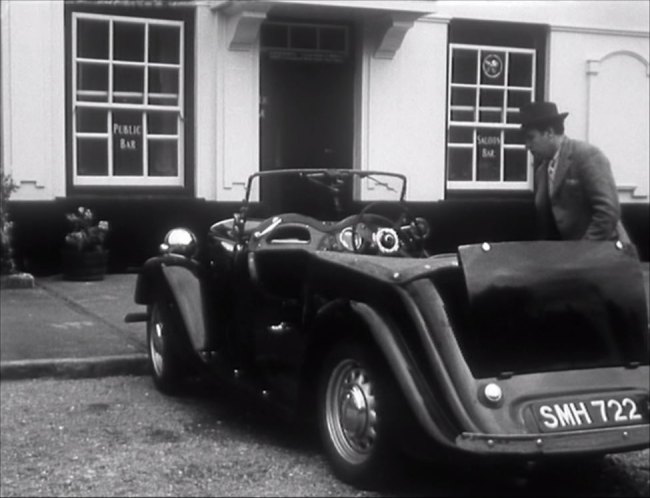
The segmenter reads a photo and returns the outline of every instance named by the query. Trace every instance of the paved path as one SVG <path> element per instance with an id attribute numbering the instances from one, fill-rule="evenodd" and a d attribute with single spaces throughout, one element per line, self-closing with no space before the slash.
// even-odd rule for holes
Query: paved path
<path id="1" fill-rule="evenodd" d="M 36 278 L 35 288 L 19 289 L 2 289 L 0 303 L 0 378 L 4 379 L 48 376 L 67 377 L 85 377 L 146 372 L 145 323 L 124 323 L 125 313 L 145 311 L 145 307 L 134 304 L 133 297 L 137 274 L 108 274 L 103 281 L 89 282 L 75 282 L 62 280 L 61 276 L 43 277 Z M 650 310 L 650 263 L 642 263 L 647 304 Z"/>
<path id="2" fill-rule="evenodd" d="M 104 280 L 95 282 L 73 282 L 62 280 L 60 276 L 37 278 L 35 287 L 30 289 L 2 289 L 0 303 L 0 353 L 1 373 L 3 379 L 27 376 L 36 376 L 65 373 L 66 368 L 76 375 L 92 375 L 107 371 L 106 366 L 110 363 L 124 373 L 123 368 L 126 364 L 136 366 L 135 371 L 143 371 L 145 348 L 145 328 L 143 323 L 126 324 L 123 320 L 125 314 L 132 311 L 144 311 L 144 307 L 133 302 L 136 274 L 108 274 Z"/>

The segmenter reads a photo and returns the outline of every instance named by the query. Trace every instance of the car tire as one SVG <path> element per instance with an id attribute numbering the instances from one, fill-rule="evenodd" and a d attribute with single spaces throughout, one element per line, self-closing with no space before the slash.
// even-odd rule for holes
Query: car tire
<path id="1" fill-rule="evenodd" d="M 387 365 L 383 365 L 378 354 L 372 349 L 360 343 L 345 342 L 339 344 L 332 349 L 324 362 L 319 381 L 318 398 L 318 426 L 325 452 L 335 475 L 344 482 L 366 489 L 377 488 L 386 483 L 391 474 L 391 461 L 395 453 L 395 446 L 391 440 L 391 403 L 394 398 L 387 373 Z"/>
<path id="2" fill-rule="evenodd" d="M 179 393 L 183 378 L 181 361 L 175 352 L 174 341 L 175 328 L 177 323 L 174 319 L 173 311 L 168 303 L 161 297 L 157 297 L 150 307 L 147 325 L 147 348 L 150 371 L 155 385 L 158 390 L 166 394 L 174 395 Z"/>

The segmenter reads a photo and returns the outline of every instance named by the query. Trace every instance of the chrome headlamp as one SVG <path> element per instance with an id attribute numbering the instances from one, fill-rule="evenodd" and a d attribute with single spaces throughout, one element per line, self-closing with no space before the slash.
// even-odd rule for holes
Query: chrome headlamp
<path id="1" fill-rule="evenodd" d="M 176 254 L 188 257 L 193 257 L 197 251 L 197 238 L 191 231 L 184 228 L 174 228 L 167 232 L 164 238 L 164 242 L 160 246 L 161 253 L 166 254 Z"/>

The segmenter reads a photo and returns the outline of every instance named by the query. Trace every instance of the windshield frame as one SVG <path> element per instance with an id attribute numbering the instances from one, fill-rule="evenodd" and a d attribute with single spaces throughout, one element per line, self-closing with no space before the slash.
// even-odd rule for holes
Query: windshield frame
<path id="1" fill-rule="evenodd" d="M 345 178 L 352 177 L 362 178 L 378 176 L 387 176 L 400 179 L 402 186 L 399 195 L 399 200 L 394 202 L 403 202 L 405 198 L 406 192 L 407 180 L 405 175 L 398 173 L 376 170 L 357 170 L 334 168 L 304 168 L 300 169 L 281 169 L 255 172 L 249 176 L 246 186 L 245 198 L 243 200 L 244 206 L 251 204 L 250 197 L 253 183 L 256 178 L 260 178 L 272 176 L 292 175 L 300 177 L 306 177 L 320 174 L 334 178 L 339 177 Z"/>

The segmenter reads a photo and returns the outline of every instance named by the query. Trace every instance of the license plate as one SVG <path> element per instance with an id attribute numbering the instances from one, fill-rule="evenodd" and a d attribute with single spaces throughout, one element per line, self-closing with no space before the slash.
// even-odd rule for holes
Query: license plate
<path id="1" fill-rule="evenodd" d="M 541 432 L 566 431 L 584 429 L 639 424 L 648 422 L 648 401 L 646 397 L 638 396 L 613 396 L 608 397 L 568 400 L 554 400 L 542 403 L 533 403 L 533 412 Z"/>

